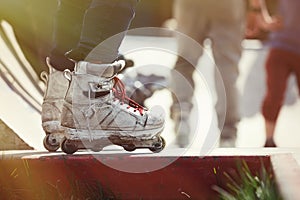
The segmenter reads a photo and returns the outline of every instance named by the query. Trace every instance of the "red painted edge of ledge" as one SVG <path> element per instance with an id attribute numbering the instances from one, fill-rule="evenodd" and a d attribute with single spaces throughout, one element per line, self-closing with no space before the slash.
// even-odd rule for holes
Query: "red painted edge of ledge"
<path id="1" fill-rule="evenodd" d="M 1 173 L 0 180 L 0 184 L 8 187 L 23 188 L 29 186 L 28 182 L 34 185 L 39 186 L 47 184 L 57 186 L 63 194 L 69 193 L 72 189 L 72 182 L 77 181 L 88 183 L 96 182 L 100 184 L 104 192 L 111 195 L 116 199 L 212 199 L 218 195 L 211 187 L 215 185 L 224 186 L 226 181 L 223 174 L 225 172 L 230 173 L 235 171 L 237 162 L 242 159 L 246 161 L 250 168 L 254 173 L 260 171 L 262 161 L 266 167 L 270 168 L 270 156 L 213 156 L 199 157 L 195 156 L 183 157 L 178 158 L 172 163 L 161 169 L 155 171 L 144 173 L 132 173 L 124 172 L 111 168 L 99 161 L 99 160 L 108 158 L 108 155 L 72 155 L 74 156 L 62 155 L 55 156 L 44 156 L 37 158 L 25 159 L 27 158 L 5 159 L 0 160 L 0 169 Z M 123 165 L 128 164 L 133 165 L 142 163 L 146 166 L 157 163 L 167 162 L 173 157 L 139 157 L 121 156 L 113 157 L 119 159 L 111 159 L 116 164 Z"/>

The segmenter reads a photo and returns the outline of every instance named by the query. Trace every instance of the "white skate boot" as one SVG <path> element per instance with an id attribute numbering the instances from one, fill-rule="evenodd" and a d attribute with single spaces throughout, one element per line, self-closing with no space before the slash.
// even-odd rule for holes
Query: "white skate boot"
<path id="1" fill-rule="evenodd" d="M 47 57 L 46 62 L 49 68 L 49 76 L 45 73 L 40 74 L 45 81 L 47 86 L 42 106 L 42 126 L 46 134 L 43 142 L 44 146 L 48 151 L 52 152 L 57 150 L 60 146 L 60 142 L 63 137 L 64 130 L 60 125 L 61 118 L 61 114 L 64 98 L 66 94 L 68 86 L 68 80 L 64 77 L 63 72 L 58 71 L 53 68 L 50 64 L 49 58 Z"/>
<path id="2" fill-rule="evenodd" d="M 73 73 L 66 71 L 66 77 L 68 77 L 70 84 L 63 107 L 61 124 L 65 129 L 65 138 L 61 145 L 62 150 L 67 154 L 71 154 L 75 152 L 79 149 L 91 149 L 94 151 L 100 151 L 106 146 L 114 144 L 121 146 L 128 151 L 132 151 L 138 148 L 148 148 L 154 152 L 159 152 L 165 147 L 165 141 L 160 135 L 164 127 L 164 119 L 163 112 L 150 112 L 126 96 L 123 83 L 115 75 L 124 67 L 125 61 L 117 61 L 112 64 L 94 64 L 82 61 L 77 64 Z"/>

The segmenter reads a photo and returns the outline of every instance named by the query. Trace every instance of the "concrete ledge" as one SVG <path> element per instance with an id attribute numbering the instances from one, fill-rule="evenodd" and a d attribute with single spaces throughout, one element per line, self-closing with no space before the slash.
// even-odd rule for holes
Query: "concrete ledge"
<path id="1" fill-rule="evenodd" d="M 168 156 L 134 155 L 135 154 L 92 154 L 84 153 L 72 155 L 65 155 L 60 153 L 52 154 L 46 154 L 43 152 L 19 152 L 19 154 L 10 152 L 6 152 L 0 161 L 0 168 L 1 172 L 0 183 L 2 187 L 9 188 L 21 188 L 29 192 L 31 187 L 41 190 L 48 190 L 50 186 L 63 195 L 71 193 L 77 183 L 83 183 L 86 185 L 99 185 L 103 193 L 114 199 L 210 199 L 218 194 L 212 189 L 212 185 L 225 186 L 226 181 L 223 172 L 233 172 L 236 168 L 236 163 L 243 158 L 254 172 L 260 170 L 262 160 L 266 167 L 270 167 L 270 156 L 266 155 L 258 159 L 257 156 L 242 155 L 238 156 L 184 156 L 177 159 L 172 163 L 164 168 L 155 171 L 143 173 L 129 173 L 116 170 L 109 167 L 100 162 L 108 159 L 113 161 L 117 165 L 133 165 L 142 163 L 146 167 L 158 163 L 166 163 L 174 157 Z M 4 194 L 0 194 L 3 198 Z"/>
<path id="2" fill-rule="evenodd" d="M 278 187 L 282 195 L 285 200 L 292 200 L 299 199 L 300 197 L 300 189 L 299 191 L 300 183 L 300 167 L 293 155 L 294 154 L 280 154 L 276 155 L 272 155 L 271 157 L 271 161 L 273 169 L 277 182 Z"/>
<path id="3" fill-rule="evenodd" d="M 62 196 L 70 194 L 78 189 L 77 186 L 86 190 L 97 190 L 111 199 L 214 199 L 218 194 L 211 188 L 217 185 L 225 189 L 228 180 L 224 177 L 224 172 L 231 174 L 236 172 L 237 162 L 245 159 L 251 171 L 255 174 L 261 170 L 261 161 L 275 176 L 280 190 L 285 199 L 297 199 L 300 195 L 298 188 L 300 185 L 300 172 L 299 165 L 295 159 L 295 155 L 299 155 L 299 149 L 227 149 L 216 149 L 206 156 L 198 156 L 196 152 L 177 158 L 172 155 L 176 150 L 160 154 L 122 153 L 110 152 L 110 151 L 98 153 L 80 152 L 73 155 L 66 155 L 60 152 L 52 153 L 33 151 L 7 151 L 1 153 L 0 162 L 0 196 L 5 199 L 7 191 L 2 188 L 8 188 L 10 191 L 19 190 L 27 191 L 28 199 L 40 191 L 51 191 L 50 195 L 58 195 Z M 158 164 L 171 162 L 169 160 L 175 161 L 163 168 L 155 171 L 150 171 L 143 173 L 130 173 L 117 170 L 107 166 L 107 161 L 115 166 L 123 166 L 132 167 L 137 166 L 146 168 Z M 53 200 L 58 196 L 53 196 Z"/>

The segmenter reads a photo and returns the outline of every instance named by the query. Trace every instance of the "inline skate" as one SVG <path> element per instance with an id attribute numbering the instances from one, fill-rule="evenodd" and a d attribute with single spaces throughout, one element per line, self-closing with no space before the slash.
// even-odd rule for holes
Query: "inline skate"
<path id="1" fill-rule="evenodd" d="M 118 73 L 123 70 L 125 63 L 122 59 L 111 64 L 97 64 L 84 61 L 77 62 L 74 72 L 65 71 L 65 76 L 69 81 L 69 87 L 63 105 L 61 119 L 61 125 L 64 129 L 64 137 L 61 144 L 61 149 L 68 154 L 72 154 L 81 149 L 90 149 L 94 151 L 100 151 L 105 147 L 111 145 L 116 145 L 121 146 L 127 151 L 133 151 L 138 148 L 147 148 L 153 152 L 160 152 L 165 146 L 165 141 L 160 135 L 164 127 L 164 113 L 160 109 L 152 110 L 148 110 L 126 96 L 125 86 L 117 76 Z"/>

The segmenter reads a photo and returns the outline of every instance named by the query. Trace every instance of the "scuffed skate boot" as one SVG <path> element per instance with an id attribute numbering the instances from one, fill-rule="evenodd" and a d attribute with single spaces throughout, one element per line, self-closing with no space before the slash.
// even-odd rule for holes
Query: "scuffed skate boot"
<path id="1" fill-rule="evenodd" d="M 46 90 L 44 96 L 42 107 L 42 125 L 44 132 L 45 130 L 46 135 L 43 141 L 44 146 L 48 151 L 53 152 L 57 150 L 60 146 L 60 142 L 63 137 L 64 130 L 60 125 L 61 118 L 61 114 L 64 98 L 66 94 L 68 86 L 68 80 L 64 77 L 63 72 L 57 70 L 53 68 L 50 64 L 49 58 L 47 57 L 46 62 L 49 68 L 49 75 L 42 73 L 41 76 L 46 83 Z"/>
<path id="2" fill-rule="evenodd" d="M 79 149 L 91 149 L 94 151 L 100 151 L 106 146 L 114 144 L 121 146 L 128 151 L 132 151 L 138 148 L 147 148 L 154 152 L 160 152 L 165 146 L 165 141 L 160 135 L 164 127 L 164 117 L 163 112 L 155 111 L 148 111 L 144 108 L 126 96 L 124 86 L 120 79 L 116 77 L 117 73 L 124 67 L 125 61 L 117 61 L 112 64 L 95 64 L 83 61 L 79 61 L 76 65 L 74 72 L 70 72 L 66 71 L 66 75 L 70 81 L 70 85 L 65 100 L 62 113 L 61 125 L 65 128 L 65 138 L 61 145 L 62 150 L 67 154 L 71 154 L 75 152 Z"/>

